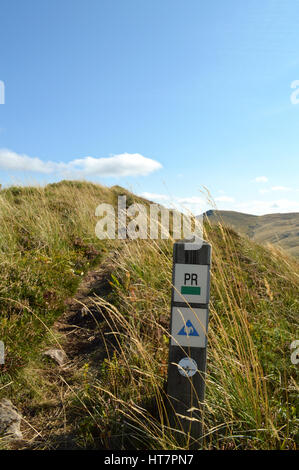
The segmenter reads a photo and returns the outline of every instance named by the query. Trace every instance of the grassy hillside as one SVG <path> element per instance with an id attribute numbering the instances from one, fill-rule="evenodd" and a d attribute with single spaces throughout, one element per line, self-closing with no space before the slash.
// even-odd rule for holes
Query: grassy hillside
<path id="1" fill-rule="evenodd" d="M 231 211 L 222 211 L 214 210 L 208 212 L 208 217 L 213 224 L 219 221 L 224 224 L 230 226 L 239 232 L 248 236 L 257 242 L 265 244 L 269 243 L 282 248 L 292 256 L 299 257 L 299 213 L 271 214 L 258 216 Z"/>
<path id="2" fill-rule="evenodd" d="M 0 377 L 0 383 L 11 379 L 11 373 L 23 366 L 31 356 L 35 356 L 35 349 L 43 338 L 46 330 L 65 309 L 65 299 L 75 292 L 84 274 L 94 265 L 98 264 L 111 247 L 111 243 L 104 243 L 97 239 L 94 231 L 96 222 L 95 209 L 101 202 L 116 204 L 118 194 L 126 192 L 118 187 L 109 189 L 98 185 L 76 182 L 62 182 L 49 185 L 44 188 L 34 187 L 13 187 L 0 191 L 0 263 L 1 267 L 0 280 L 0 338 L 5 341 L 7 357 L 5 366 Z M 127 193 L 129 203 L 133 201 L 131 194 Z"/>
<path id="3" fill-rule="evenodd" d="M 19 446 L 38 448 L 85 448 L 128 449 L 132 448 L 173 449 L 187 447 L 177 442 L 170 428 L 165 411 L 165 387 L 169 334 L 172 242 L 143 240 L 127 241 L 100 241 L 95 236 L 95 208 L 101 201 L 116 204 L 117 196 L 126 192 L 120 187 L 107 188 L 89 183 L 63 182 L 40 188 L 11 188 L 0 191 L 0 216 L 1 222 L 0 245 L 0 339 L 5 342 L 7 354 L 5 365 L 0 367 L 0 397 L 9 397 L 22 413 L 25 441 Z M 265 248 L 220 225 L 216 226 L 206 223 L 204 236 L 213 246 L 211 301 L 204 439 L 199 446 L 208 449 L 294 449 L 298 427 L 296 404 L 298 389 L 296 382 L 297 367 L 290 361 L 290 343 L 299 337 L 295 326 L 299 311 L 299 263 L 274 248 Z M 65 371 L 42 356 L 42 350 L 58 345 L 69 351 L 71 362 Z M 53 323 L 68 310 L 69 299 L 85 281 L 84 293 L 75 299 L 81 308 L 69 317 L 71 324 L 58 330 Z M 139 199 L 127 192 L 128 204 Z M 79 343 L 81 335 L 85 335 L 84 349 Z M 0 439 L 0 445 L 7 448 L 10 444 Z M 103 282 L 95 283 L 97 272 Z M 70 337 L 78 343 L 69 345 Z M 101 361 L 96 349 L 101 349 Z"/>

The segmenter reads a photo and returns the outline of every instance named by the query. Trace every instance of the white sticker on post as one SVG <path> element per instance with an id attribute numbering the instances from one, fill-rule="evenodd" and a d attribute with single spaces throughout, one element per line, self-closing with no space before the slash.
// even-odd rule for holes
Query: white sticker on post
<path id="1" fill-rule="evenodd" d="M 182 307 L 172 307 L 172 314 L 171 337 L 171 345 L 177 346 L 181 346 L 205 348 L 207 344 L 208 311 L 207 309 L 202 309 L 194 308 L 194 309 Z"/>
<path id="2" fill-rule="evenodd" d="M 175 264 L 174 281 L 174 301 L 177 302 L 200 303 L 205 304 L 209 302 L 208 293 L 208 281 L 209 265 Z"/>
<path id="3" fill-rule="evenodd" d="M 185 357 L 179 361 L 178 366 L 179 373 L 185 377 L 192 377 L 197 371 L 197 364 L 195 360 L 191 358 L 187 357 Z"/>

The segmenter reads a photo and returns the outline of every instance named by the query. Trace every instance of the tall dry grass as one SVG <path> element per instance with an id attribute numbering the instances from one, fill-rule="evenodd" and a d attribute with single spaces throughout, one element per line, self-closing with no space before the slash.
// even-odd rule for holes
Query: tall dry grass
<path id="1" fill-rule="evenodd" d="M 42 390 L 36 377 L 43 366 L 40 360 L 40 348 L 54 321 L 65 309 L 64 300 L 74 293 L 83 275 L 111 249 L 118 249 L 118 255 L 110 281 L 111 293 L 94 300 L 110 328 L 104 336 L 108 358 L 99 366 L 100 378 L 95 381 L 88 373 L 88 363 L 82 373 L 82 387 L 76 390 L 76 411 L 81 410 L 76 432 L 81 447 L 172 449 L 188 448 L 190 436 L 178 439 L 169 422 L 165 392 L 169 341 L 172 241 L 137 240 L 119 243 L 112 240 L 104 243 L 96 239 L 94 231 L 96 221 L 94 210 L 101 201 L 116 204 L 116 197 L 125 191 L 119 188 L 110 189 L 86 183 L 65 182 L 41 188 L 12 188 L 0 191 L 0 309 L 0 337 L 5 343 L 8 355 L 5 366 L 0 375 L 0 392 L 14 397 L 14 403 L 27 408 L 33 400 L 39 401 L 50 385 L 44 380 Z M 296 337 L 296 324 L 298 317 L 298 264 L 282 252 L 253 243 L 221 225 L 211 227 L 206 222 L 205 237 L 213 246 L 206 394 L 204 418 L 204 436 L 198 447 L 206 449 L 295 449 L 298 424 L 295 410 L 298 391 L 296 380 L 297 368 L 291 364 L 289 346 Z M 63 405 L 68 411 L 72 400 Z M 128 194 L 130 203 L 134 196 Z"/>
<path id="2" fill-rule="evenodd" d="M 296 367 L 291 364 L 288 347 L 294 337 L 295 317 L 298 312 L 298 282 L 296 262 L 274 251 L 267 250 L 246 240 L 219 224 L 218 228 L 206 226 L 205 238 L 213 245 L 212 283 L 208 340 L 208 356 L 203 441 L 197 443 L 197 448 L 212 449 L 294 449 L 296 445 L 296 434 L 298 430 L 295 409 L 296 396 L 298 389 L 295 380 Z M 131 241 L 122 247 L 111 283 L 113 291 L 109 299 L 97 298 L 97 306 L 103 312 L 116 340 L 115 347 L 103 366 L 103 377 L 96 387 L 97 391 L 95 401 L 99 402 L 109 420 L 109 432 L 114 438 L 108 445 L 116 446 L 159 449 L 170 449 L 187 448 L 192 440 L 191 436 L 185 436 L 185 445 L 171 427 L 168 419 L 165 386 L 169 338 L 169 320 L 171 277 L 171 242 Z"/>

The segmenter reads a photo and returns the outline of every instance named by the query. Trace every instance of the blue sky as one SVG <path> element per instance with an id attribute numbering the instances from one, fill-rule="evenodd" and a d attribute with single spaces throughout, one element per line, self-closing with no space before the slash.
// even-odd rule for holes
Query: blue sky
<path id="1" fill-rule="evenodd" d="M 66 178 L 82 178 L 108 185 L 119 184 L 160 202 L 182 204 L 198 213 L 207 208 L 201 192 L 203 185 L 209 189 L 219 208 L 258 214 L 299 211 L 299 91 L 299 82 L 290 87 L 299 77 L 299 32 L 298 25 L 299 3 L 295 0 L 270 0 L 243 2 L 236 0 L 89 0 L 2 0 L 0 12 L 0 83 L 5 84 L 5 103 L 0 105 L 0 183 L 45 183 Z"/>

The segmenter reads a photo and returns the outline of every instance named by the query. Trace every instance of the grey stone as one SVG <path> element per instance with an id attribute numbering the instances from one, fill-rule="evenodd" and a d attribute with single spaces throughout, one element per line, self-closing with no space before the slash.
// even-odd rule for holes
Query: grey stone
<path id="1" fill-rule="evenodd" d="M 3 398 L 0 402 L 0 436 L 12 439 L 22 439 L 22 433 L 20 427 L 22 417 L 15 407 L 9 399 Z"/>
<path id="2" fill-rule="evenodd" d="M 48 356 L 52 358 L 54 360 L 61 366 L 63 366 L 67 361 L 67 357 L 66 353 L 62 350 L 58 349 L 50 349 L 46 351 L 43 354 Z"/>

